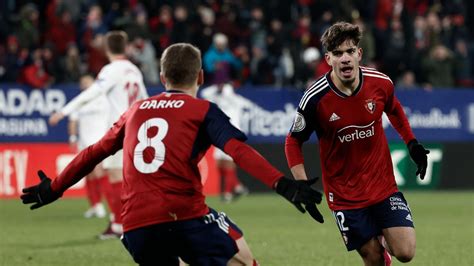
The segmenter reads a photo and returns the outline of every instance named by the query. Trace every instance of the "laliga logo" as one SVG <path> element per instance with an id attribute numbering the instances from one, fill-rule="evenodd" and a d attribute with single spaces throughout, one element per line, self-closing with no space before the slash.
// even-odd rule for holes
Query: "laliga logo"
<path id="1" fill-rule="evenodd" d="M 354 141 L 355 140 L 363 139 L 374 136 L 375 132 L 374 126 L 373 125 L 375 121 L 373 121 L 369 124 L 364 126 L 360 126 L 354 125 L 347 126 L 337 131 L 338 134 L 347 129 L 350 129 L 355 128 L 355 130 L 351 133 L 346 134 L 342 135 L 338 135 L 338 139 L 339 139 L 341 143 Z"/>

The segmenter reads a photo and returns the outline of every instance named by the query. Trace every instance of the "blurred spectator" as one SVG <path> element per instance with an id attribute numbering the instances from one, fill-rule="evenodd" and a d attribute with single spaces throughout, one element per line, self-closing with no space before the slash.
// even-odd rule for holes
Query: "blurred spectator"
<path id="1" fill-rule="evenodd" d="M 127 52 L 132 62 L 136 63 L 139 67 L 143 74 L 144 80 L 146 84 L 158 84 L 159 82 L 158 68 L 155 55 L 155 50 L 153 46 L 149 40 L 144 39 L 141 37 L 135 37 L 129 46 Z"/>
<path id="2" fill-rule="evenodd" d="M 44 70 L 56 81 L 62 82 L 63 78 L 62 75 L 62 71 L 59 60 L 57 60 L 57 54 L 55 51 L 54 47 L 55 46 L 50 43 L 46 43 L 42 48 L 41 52 Z"/>
<path id="3" fill-rule="evenodd" d="M 455 78 L 457 86 L 465 87 L 474 86 L 474 66 L 472 60 L 474 56 L 471 46 L 471 50 L 467 45 L 467 43 L 464 39 L 460 39 L 456 41 L 455 46 L 454 56 L 456 61 L 456 65 Z"/>
<path id="4" fill-rule="evenodd" d="M 292 35 L 300 46 L 304 48 L 307 47 L 316 45 L 316 41 L 312 38 L 317 34 L 314 34 L 311 23 L 311 18 L 309 14 L 303 14 L 298 20 L 296 28 L 293 31 Z"/>
<path id="5" fill-rule="evenodd" d="M 232 71 L 238 72 L 241 68 L 242 64 L 231 52 L 228 47 L 228 40 L 226 36 L 221 33 L 216 33 L 213 38 L 213 45 L 205 52 L 203 60 L 203 67 L 208 77 L 211 84 L 219 84 L 228 82 L 232 80 Z"/>
<path id="6" fill-rule="evenodd" d="M 250 41 L 254 46 L 258 46 L 264 50 L 266 50 L 267 46 L 266 45 L 266 41 L 267 31 L 264 23 L 264 15 L 263 10 L 259 7 L 254 7 L 251 12 L 251 19 L 249 23 L 250 35 Z"/>
<path id="7" fill-rule="evenodd" d="M 399 77 L 395 84 L 397 89 L 402 90 L 408 90 L 415 89 L 419 87 L 416 81 L 414 72 L 410 71 L 406 71 Z"/>
<path id="8" fill-rule="evenodd" d="M 94 41 L 94 37 L 98 34 L 104 35 L 108 31 L 108 27 L 105 23 L 103 19 L 103 15 L 101 7 L 97 5 L 92 5 L 89 10 L 87 17 L 81 28 L 80 39 L 80 50 L 85 50 L 92 45 L 89 44 Z"/>
<path id="9" fill-rule="evenodd" d="M 221 8 L 221 11 L 215 23 L 214 27 L 215 31 L 220 32 L 227 36 L 230 44 L 234 44 L 240 42 L 240 37 L 246 34 L 246 29 L 239 27 L 237 20 L 237 16 L 236 11 L 232 8 L 230 4 L 224 3 Z M 250 28 L 252 25 L 252 20 L 250 23 Z M 234 45 L 229 46 L 233 49 Z M 262 15 L 263 18 L 263 12 Z"/>
<path id="10" fill-rule="evenodd" d="M 148 24 L 148 15 L 146 11 L 143 6 L 139 5 L 137 5 L 134 10 L 133 14 L 134 14 L 132 19 L 133 19 L 129 24 L 125 26 L 125 31 L 128 35 L 132 41 L 135 37 L 139 37 L 143 38 L 148 39 L 151 37 L 151 33 Z"/>
<path id="11" fill-rule="evenodd" d="M 182 5 L 177 5 L 174 11 L 174 15 L 175 23 L 171 34 L 171 38 L 173 43 L 186 42 L 192 42 L 192 26 L 190 26 L 191 22 L 189 18 L 189 12 L 186 6 Z"/>
<path id="12" fill-rule="evenodd" d="M 371 30 L 369 28 L 368 29 L 366 24 L 361 17 L 358 17 L 353 20 L 354 24 L 359 26 L 359 27 L 363 33 L 362 37 L 359 43 L 359 47 L 362 48 L 363 52 L 363 56 L 360 64 L 364 66 L 366 66 L 372 63 L 375 58 L 375 52 L 376 54 L 375 45 L 375 40 Z"/>
<path id="13" fill-rule="evenodd" d="M 171 43 L 171 35 L 174 23 L 173 20 L 172 10 L 170 6 L 165 5 L 160 8 L 158 15 L 150 18 L 150 29 L 152 34 L 151 36 L 152 42 L 157 51 L 160 55 Z"/>
<path id="14" fill-rule="evenodd" d="M 15 36 L 17 36 L 19 45 L 26 48 L 30 49 L 38 46 L 40 39 L 40 32 L 38 28 L 39 20 L 39 13 L 36 7 L 33 3 L 29 3 L 22 7 L 20 11 L 20 20 L 15 28 Z"/>
<path id="15" fill-rule="evenodd" d="M 281 55 L 277 58 L 277 64 L 273 71 L 275 79 L 275 82 L 271 85 L 278 87 L 286 85 L 289 85 L 294 75 L 295 70 L 294 69 L 294 63 L 289 50 L 288 48 L 284 48 L 282 51 Z"/>
<path id="16" fill-rule="evenodd" d="M 215 16 L 214 12 L 210 8 L 203 6 L 199 6 L 197 11 L 199 15 L 199 29 L 193 37 L 194 42 L 201 51 L 207 51 L 212 44 L 212 39 L 215 33 L 214 26 L 215 20 Z"/>
<path id="17" fill-rule="evenodd" d="M 45 71 L 42 56 L 42 48 L 38 48 L 32 51 L 32 63 L 23 68 L 19 82 L 30 86 L 36 89 L 45 89 L 55 80 Z"/>
<path id="18" fill-rule="evenodd" d="M 427 58 L 423 59 L 423 70 L 426 76 L 427 82 L 428 82 L 427 86 L 435 88 L 449 88 L 454 86 L 455 61 L 452 53 L 445 45 L 439 44 L 432 48 Z"/>
<path id="19" fill-rule="evenodd" d="M 18 40 L 16 36 L 10 35 L 7 39 L 6 46 L 0 54 L 0 80 L 3 82 L 14 82 L 18 80 L 20 76 L 22 68 L 28 56 L 28 51 L 26 48 L 20 49 L 19 45 Z"/>
<path id="20" fill-rule="evenodd" d="M 270 62 L 269 57 L 266 56 L 265 51 L 261 47 L 257 46 L 252 46 L 252 54 L 250 62 L 250 74 L 252 83 L 256 85 L 273 84 L 275 81 L 273 74 L 274 62 Z"/>
<path id="21" fill-rule="evenodd" d="M 83 71 L 82 72 L 81 66 L 82 66 L 80 57 L 79 50 L 76 45 L 70 45 L 67 49 L 66 55 L 62 58 L 61 63 L 61 67 L 63 70 L 63 82 L 70 83 L 79 81 L 79 77 L 80 78 Z"/>
<path id="22" fill-rule="evenodd" d="M 313 82 L 318 78 L 316 75 L 317 66 L 321 60 L 321 55 L 318 49 L 314 47 L 310 47 L 305 49 L 301 56 L 303 63 L 298 65 L 296 72 L 297 76 L 296 77 L 296 86 L 299 88 L 307 88 L 307 86 Z"/>
<path id="23" fill-rule="evenodd" d="M 71 44 L 75 43 L 76 39 L 76 27 L 71 19 L 71 15 L 68 10 L 64 10 L 60 15 L 60 19 L 54 20 L 53 24 L 49 25 L 49 29 L 45 36 L 45 41 L 54 44 L 56 51 L 61 55 L 65 55 L 67 47 Z"/>
<path id="24" fill-rule="evenodd" d="M 108 63 L 108 60 L 104 50 L 104 35 L 102 34 L 96 34 L 87 47 L 87 72 L 89 72 L 95 75 L 96 76 L 100 71 L 102 67 Z"/>
<path id="25" fill-rule="evenodd" d="M 242 44 L 239 44 L 234 50 L 235 56 L 242 62 L 242 66 L 241 71 L 238 73 L 237 78 L 239 79 L 234 82 L 235 87 L 237 87 L 250 81 L 250 63 L 251 63 L 249 51 L 246 45 Z"/>

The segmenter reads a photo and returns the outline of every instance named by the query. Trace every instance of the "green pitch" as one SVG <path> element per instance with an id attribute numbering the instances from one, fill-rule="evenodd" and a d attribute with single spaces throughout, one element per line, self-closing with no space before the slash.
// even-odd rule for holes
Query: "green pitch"
<path id="1" fill-rule="evenodd" d="M 19 265 L 43 265 L 47 266 L 58 265 L 134 265 L 132 259 L 118 240 L 99 241 L 94 236 L 106 227 L 107 223 L 104 219 L 86 219 L 81 216 L 88 204 L 82 199 L 59 200 L 61 201 L 32 212 L 18 200 L 0 200 L 0 265 L 10 266 Z M 293 266 L 316 265 L 363 265 L 356 252 L 346 252 L 335 223 L 325 203 L 321 207 L 325 220 L 324 225 L 313 222 L 309 215 L 303 215 L 283 199 L 273 194 L 263 195 L 250 195 L 232 204 L 221 204 L 217 198 L 208 198 L 209 205 L 218 210 L 226 212 L 241 228 L 255 256 L 262 265 L 289 265 Z M 413 211 L 417 233 L 417 253 L 411 265 L 474 265 L 474 192 L 406 192 L 405 195 Z M 395 261 L 392 265 L 402 265 Z"/>

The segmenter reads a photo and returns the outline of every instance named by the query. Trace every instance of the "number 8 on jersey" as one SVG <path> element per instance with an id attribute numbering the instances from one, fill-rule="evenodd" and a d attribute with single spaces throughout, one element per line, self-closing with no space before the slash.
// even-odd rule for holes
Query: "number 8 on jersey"
<path id="1" fill-rule="evenodd" d="M 142 173 L 147 174 L 156 172 L 159 168 L 164 162 L 166 149 L 164 144 L 162 141 L 166 135 L 168 131 L 168 125 L 167 121 L 161 118 L 153 118 L 144 122 L 139 128 L 137 137 L 139 142 L 135 147 L 134 151 L 133 160 L 134 165 L 137 170 Z M 153 127 L 157 127 L 158 131 L 156 135 L 151 137 L 148 136 L 149 129 Z M 154 149 L 154 155 L 150 162 L 147 155 L 145 159 L 145 154 L 153 154 L 150 148 Z"/>

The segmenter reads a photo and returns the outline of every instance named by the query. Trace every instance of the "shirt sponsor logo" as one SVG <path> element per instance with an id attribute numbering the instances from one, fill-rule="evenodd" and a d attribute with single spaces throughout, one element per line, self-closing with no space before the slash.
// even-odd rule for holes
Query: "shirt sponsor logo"
<path id="1" fill-rule="evenodd" d="M 375 130 L 373 125 L 375 121 L 373 121 L 369 124 L 364 126 L 352 125 L 343 128 L 339 130 L 338 131 L 338 138 L 341 143 L 354 141 L 356 140 L 363 139 L 374 136 L 375 134 Z M 349 133 L 345 133 L 348 131 L 353 131 Z"/>
<path id="2" fill-rule="evenodd" d="M 303 116 L 303 115 L 298 112 L 297 111 L 296 116 L 293 124 L 292 131 L 293 132 L 300 132 L 305 129 L 306 124 L 305 120 Z"/>
<path id="3" fill-rule="evenodd" d="M 151 109 L 170 108 L 180 108 L 184 105 L 184 101 L 182 100 L 159 100 L 161 101 L 153 100 L 147 100 L 143 102 L 142 103 L 139 107 L 139 109 Z"/>

